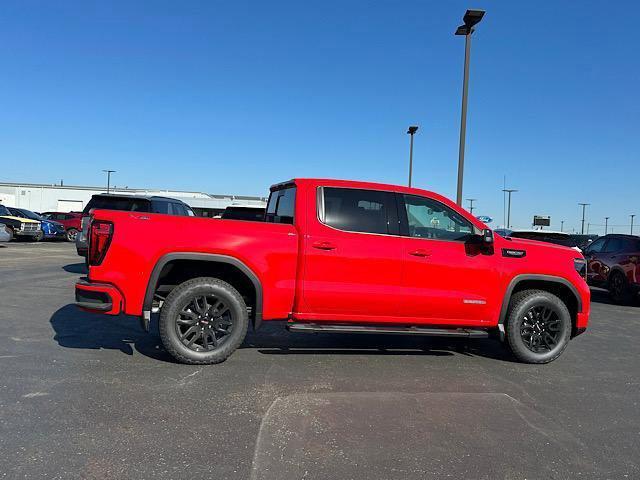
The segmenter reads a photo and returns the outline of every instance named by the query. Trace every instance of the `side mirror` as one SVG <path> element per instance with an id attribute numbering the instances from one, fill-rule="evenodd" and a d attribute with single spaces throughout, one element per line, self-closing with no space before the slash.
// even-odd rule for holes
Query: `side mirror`
<path id="1" fill-rule="evenodd" d="M 488 245 L 492 245 L 494 242 L 494 235 L 492 230 L 488 229 L 483 229 L 482 234 L 483 243 Z"/>

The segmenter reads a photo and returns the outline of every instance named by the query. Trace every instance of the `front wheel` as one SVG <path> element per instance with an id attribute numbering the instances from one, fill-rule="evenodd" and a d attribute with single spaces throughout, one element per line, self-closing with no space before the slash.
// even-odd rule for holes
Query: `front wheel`
<path id="1" fill-rule="evenodd" d="M 66 237 L 67 241 L 71 242 L 75 242 L 78 232 L 76 229 L 72 228 L 69 228 L 66 233 Z"/>
<path id="2" fill-rule="evenodd" d="M 33 238 L 33 239 L 35 242 L 39 242 L 43 240 L 44 238 L 44 233 L 41 229 Z"/>
<path id="3" fill-rule="evenodd" d="M 213 364 L 223 362 L 239 347 L 245 338 L 249 323 L 246 304 L 237 290 L 231 285 L 219 279 L 207 277 L 201 277 L 184 282 L 174 289 L 167 297 L 163 305 L 159 322 L 160 336 L 165 349 L 179 362 L 189 364 Z"/>
<path id="4" fill-rule="evenodd" d="M 615 303 L 625 305 L 631 302 L 631 292 L 626 278 L 620 271 L 613 271 L 609 277 L 608 288 L 610 297 Z"/>
<path id="5" fill-rule="evenodd" d="M 570 339 L 572 325 L 571 316 L 564 302 L 556 296 L 546 291 L 538 290 L 525 290 L 515 294 L 510 303 L 506 321 L 506 338 L 507 344 L 517 359 L 525 363 L 542 364 L 551 362 L 560 356 L 565 349 Z"/>

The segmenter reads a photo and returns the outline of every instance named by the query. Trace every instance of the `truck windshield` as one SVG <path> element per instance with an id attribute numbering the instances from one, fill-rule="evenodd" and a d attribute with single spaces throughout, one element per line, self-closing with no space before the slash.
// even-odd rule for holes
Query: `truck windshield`
<path id="1" fill-rule="evenodd" d="M 6 207 L 2 205 L 0 205 L 0 216 L 12 216 L 12 215 Z"/>
<path id="2" fill-rule="evenodd" d="M 265 222 L 293 224 L 294 220 L 295 202 L 296 190 L 295 186 L 294 186 L 272 191 L 269 198 L 265 218 Z"/>

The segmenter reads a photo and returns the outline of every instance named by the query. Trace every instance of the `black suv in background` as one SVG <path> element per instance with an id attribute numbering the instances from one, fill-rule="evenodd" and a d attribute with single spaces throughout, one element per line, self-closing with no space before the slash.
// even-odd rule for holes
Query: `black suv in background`
<path id="1" fill-rule="evenodd" d="M 629 303 L 640 291 L 640 237 L 636 236 L 619 234 L 610 234 L 599 238 L 591 243 L 583 252 L 587 263 L 587 283 L 591 285 L 608 289 L 612 300 L 617 303 Z"/>
<path id="2" fill-rule="evenodd" d="M 81 224 L 81 231 L 76 237 L 76 247 L 78 255 L 86 257 L 88 248 L 87 239 L 87 235 L 90 211 L 94 209 L 99 209 L 156 213 L 183 216 L 196 216 L 190 206 L 179 200 L 167 197 L 155 196 L 122 195 L 112 194 L 99 194 L 93 196 L 84 209 Z"/>

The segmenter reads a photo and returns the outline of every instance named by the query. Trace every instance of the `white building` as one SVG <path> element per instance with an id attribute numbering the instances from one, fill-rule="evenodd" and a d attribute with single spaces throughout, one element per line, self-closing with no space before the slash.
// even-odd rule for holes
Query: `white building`
<path id="1" fill-rule="evenodd" d="M 82 211 L 93 194 L 106 193 L 106 189 L 102 187 L 74 186 L 19 183 L 0 183 L 0 203 L 9 207 L 23 208 L 37 212 L 56 211 L 61 212 Z M 198 215 L 207 216 L 212 216 L 223 211 L 226 207 L 232 205 L 243 206 L 266 207 L 266 198 L 260 197 L 209 194 L 200 192 L 190 192 L 171 190 L 144 189 L 124 188 L 110 188 L 110 193 L 133 195 L 152 195 L 169 197 L 181 200 L 191 206 Z"/>

